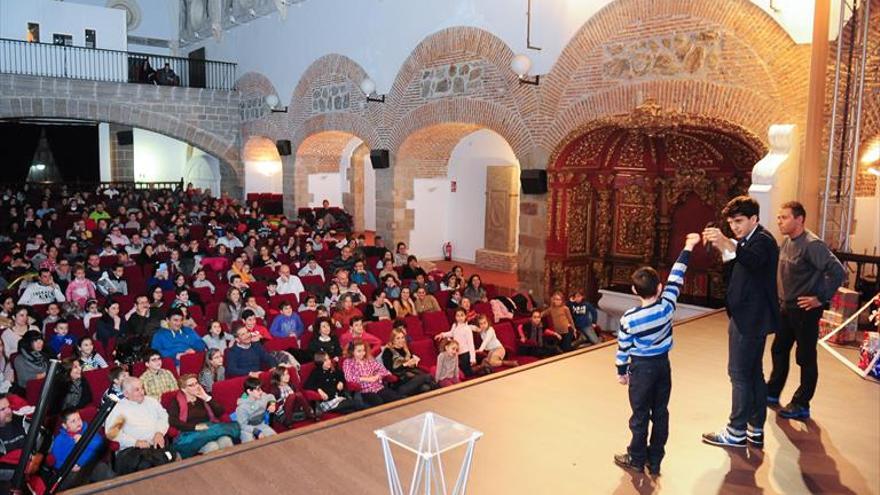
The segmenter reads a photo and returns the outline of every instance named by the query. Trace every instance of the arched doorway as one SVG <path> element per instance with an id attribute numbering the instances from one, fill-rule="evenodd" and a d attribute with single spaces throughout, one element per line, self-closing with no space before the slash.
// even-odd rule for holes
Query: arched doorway
<path id="1" fill-rule="evenodd" d="M 719 222 L 720 209 L 728 199 L 747 190 L 752 167 L 765 152 L 764 145 L 747 131 L 729 123 L 663 111 L 653 103 L 646 103 L 627 116 L 594 122 L 571 136 L 554 153 L 549 169 L 549 218 L 545 275 L 548 291 L 583 288 L 593 296 L 601 287 L 629 291 L 631 272 L 640 265 L 651 265 L 664 272 L 674 260 L 685 232 L 701 231 L 709 221 Z M 705 305 L 719 306 L 723 300 L 721 274 L 702 251 L 694 255 L 682 299 Z"/>

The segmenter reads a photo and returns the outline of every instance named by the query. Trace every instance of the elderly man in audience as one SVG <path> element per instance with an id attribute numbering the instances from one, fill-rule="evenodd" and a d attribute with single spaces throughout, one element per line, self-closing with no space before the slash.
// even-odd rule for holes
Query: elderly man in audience
<path id="1" fill-rule="evenodd" d="M 288 294 L 292 294 L 298 296 L 306 290 L 298 276 L 292 274 L 289 265 L 284 264 L 279 267 L 279 276 L 277 279 L 277 294 L 283 295 Z"/>
<path id="2" fill-rule="evenodd" d="M 170 462 L 174 457 L 166 442 L 165 436 L 169 427 L 168 414 L 155 397 L 146 396 L 141 379 L 130 377 L 123 382 L 125 396 L 110 413 L 105 422 L 105 429 L 107 438 L 118 443 L 120 448 L 116 455 L 116 471 L 120 474 L 126 474 Z"/>
<path id="3" fill-rule="evenodd" d="M 334 273 L 341 268 L 345 268 L 349 273 L 354 269 L 355 260 L 352 254 L 352 249 L 350 246 L 346 246 L 341 249 L 340 256 L 333 260 L 328 267 L 330 271 Z"/>
<path id="4" fill-rule="evenodd" d="M 206 349 L 206 345 L 199 335 L 191 328 L 183 326 L 184 317 L 183 313 L 178 307 L 169 311 L 167 319 L 167 328 L 161 328 L 152 336 L 151 347 L 156 350 L 164 357 L 174 357 L 175 363 L 179 364 L 179 360 L 182 355 L 203 351 Z"/>
<path id="5" fill-rule="evenodd" d="M 226 374 L 228 378 L 247 375 L 259 377 L 261 370 L 268 369 L 277 365 L 276 359 L 265 350 L 259 342 L 254 342 L 253 335 L 244 324 L 238 323 L 233 326 L 232 332 L 235 337 L 235 344 L 227 352 L 227 359 Z"/>
<path id="6" fill-rule="evenodd" d="M 18 304 L 32 306 L 49 304 L 53 302 L 65 302 L 65 297 L 58 284 L 54 282 L 51 272 L 47 267 L 39 270 L 39 277 L 38 281 L 29 284 L 19 300 Z"/>

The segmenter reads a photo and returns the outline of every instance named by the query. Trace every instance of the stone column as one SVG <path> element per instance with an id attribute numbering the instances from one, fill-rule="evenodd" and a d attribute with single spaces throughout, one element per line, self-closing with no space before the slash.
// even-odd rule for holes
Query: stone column
<path id="1" fill-rule="evenodd" d="M 823 133 L 825 122 L 825 105 L 827 66 L 829 59 L 829 43 L 828 39 L 830 8 L 830 0 L 815 0 L 809 90 L 806 127 L 804 138 L 804 152 L 801 168 L 798 198 L 803 204 L 807 213 L 807 227 L 817 232 L 821 206 L 820 202 L 819 179 L 824 174 L 823 151 Z"/>
<path id="2" fill-rule="evenodd" d="M 134 159 L 133 144 L 124 145 L 120 145 L 118 139 L 118 133 L 123 132 L 132 132 L 132 127 L 118 124 L 110 124 L 109 125 L 109 136 L 111 168 L 111 180 L 117 182 L 132 181 L 136 180 L 134 173 Z"/>
<path id="3" fill-rule="evenodd" d="M 517 271 L 520 288 L 533 291 L 537 299 L 545 299 L 543 292 L 544 288 L 547 227 L 548 211 L 547 213 L 548 195 L 520 195 L 519 205 L 520 215 L 520 222 L 517 257 Z M 521 170 L 532 169 L 546 169 L 550 154 L 545 150 L 536 148 L 526 157 L 520 161 Z"/>
<path id="4" fill-rule="evenodd" d="M 295 168 L 296 154 L 281 156 L 282 166 L 282 189 L 284 214 L 287 218 L 294 219 L 297 215 L 295 185 Z"/>

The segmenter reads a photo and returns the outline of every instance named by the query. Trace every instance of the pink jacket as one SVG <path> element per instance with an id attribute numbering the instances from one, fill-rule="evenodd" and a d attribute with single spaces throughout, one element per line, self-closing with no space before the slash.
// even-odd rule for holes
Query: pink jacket
<path id="1" fill-rule="evenodd" d="M 66 290 L 66 295 L 67 300 L 72 301 L 82 308 L 84 308 L 86 302 L 90 299 L 96 298 L 95 285 L 91 280 L 85 279 L 80 280 L 74 279 L 69 284 Z"/>

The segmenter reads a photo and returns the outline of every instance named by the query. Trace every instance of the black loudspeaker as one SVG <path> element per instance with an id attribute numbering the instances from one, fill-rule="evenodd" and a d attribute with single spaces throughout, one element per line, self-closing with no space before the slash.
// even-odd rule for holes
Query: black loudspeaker
<path id="1" fill-rule="evenodd" d="M 536 169 L 521 170 L 521 185 L 523 194 L 543 194 L 547 193 L 547 174 L 546 170 Z"/>
<path id="2" fill-rule="evenodd" d="M 385 149 L 378 149 L 370 151 L 370 157 L 373 169 L 386 169 L 390 167 L 389 150 Z"/>
<path id="3" fill-rule="evenodd" d="M 283 156 L 287 156 L 291 154 L 291 140 L 277 140 L 276 145 L 279 155 Z"/>
<path id="4" fill-rule="evenodd" d="M 118 145 L 124 146 L 128 146 L 133 144 L 133 131 L 120 131 L 116 133 Z"/>

